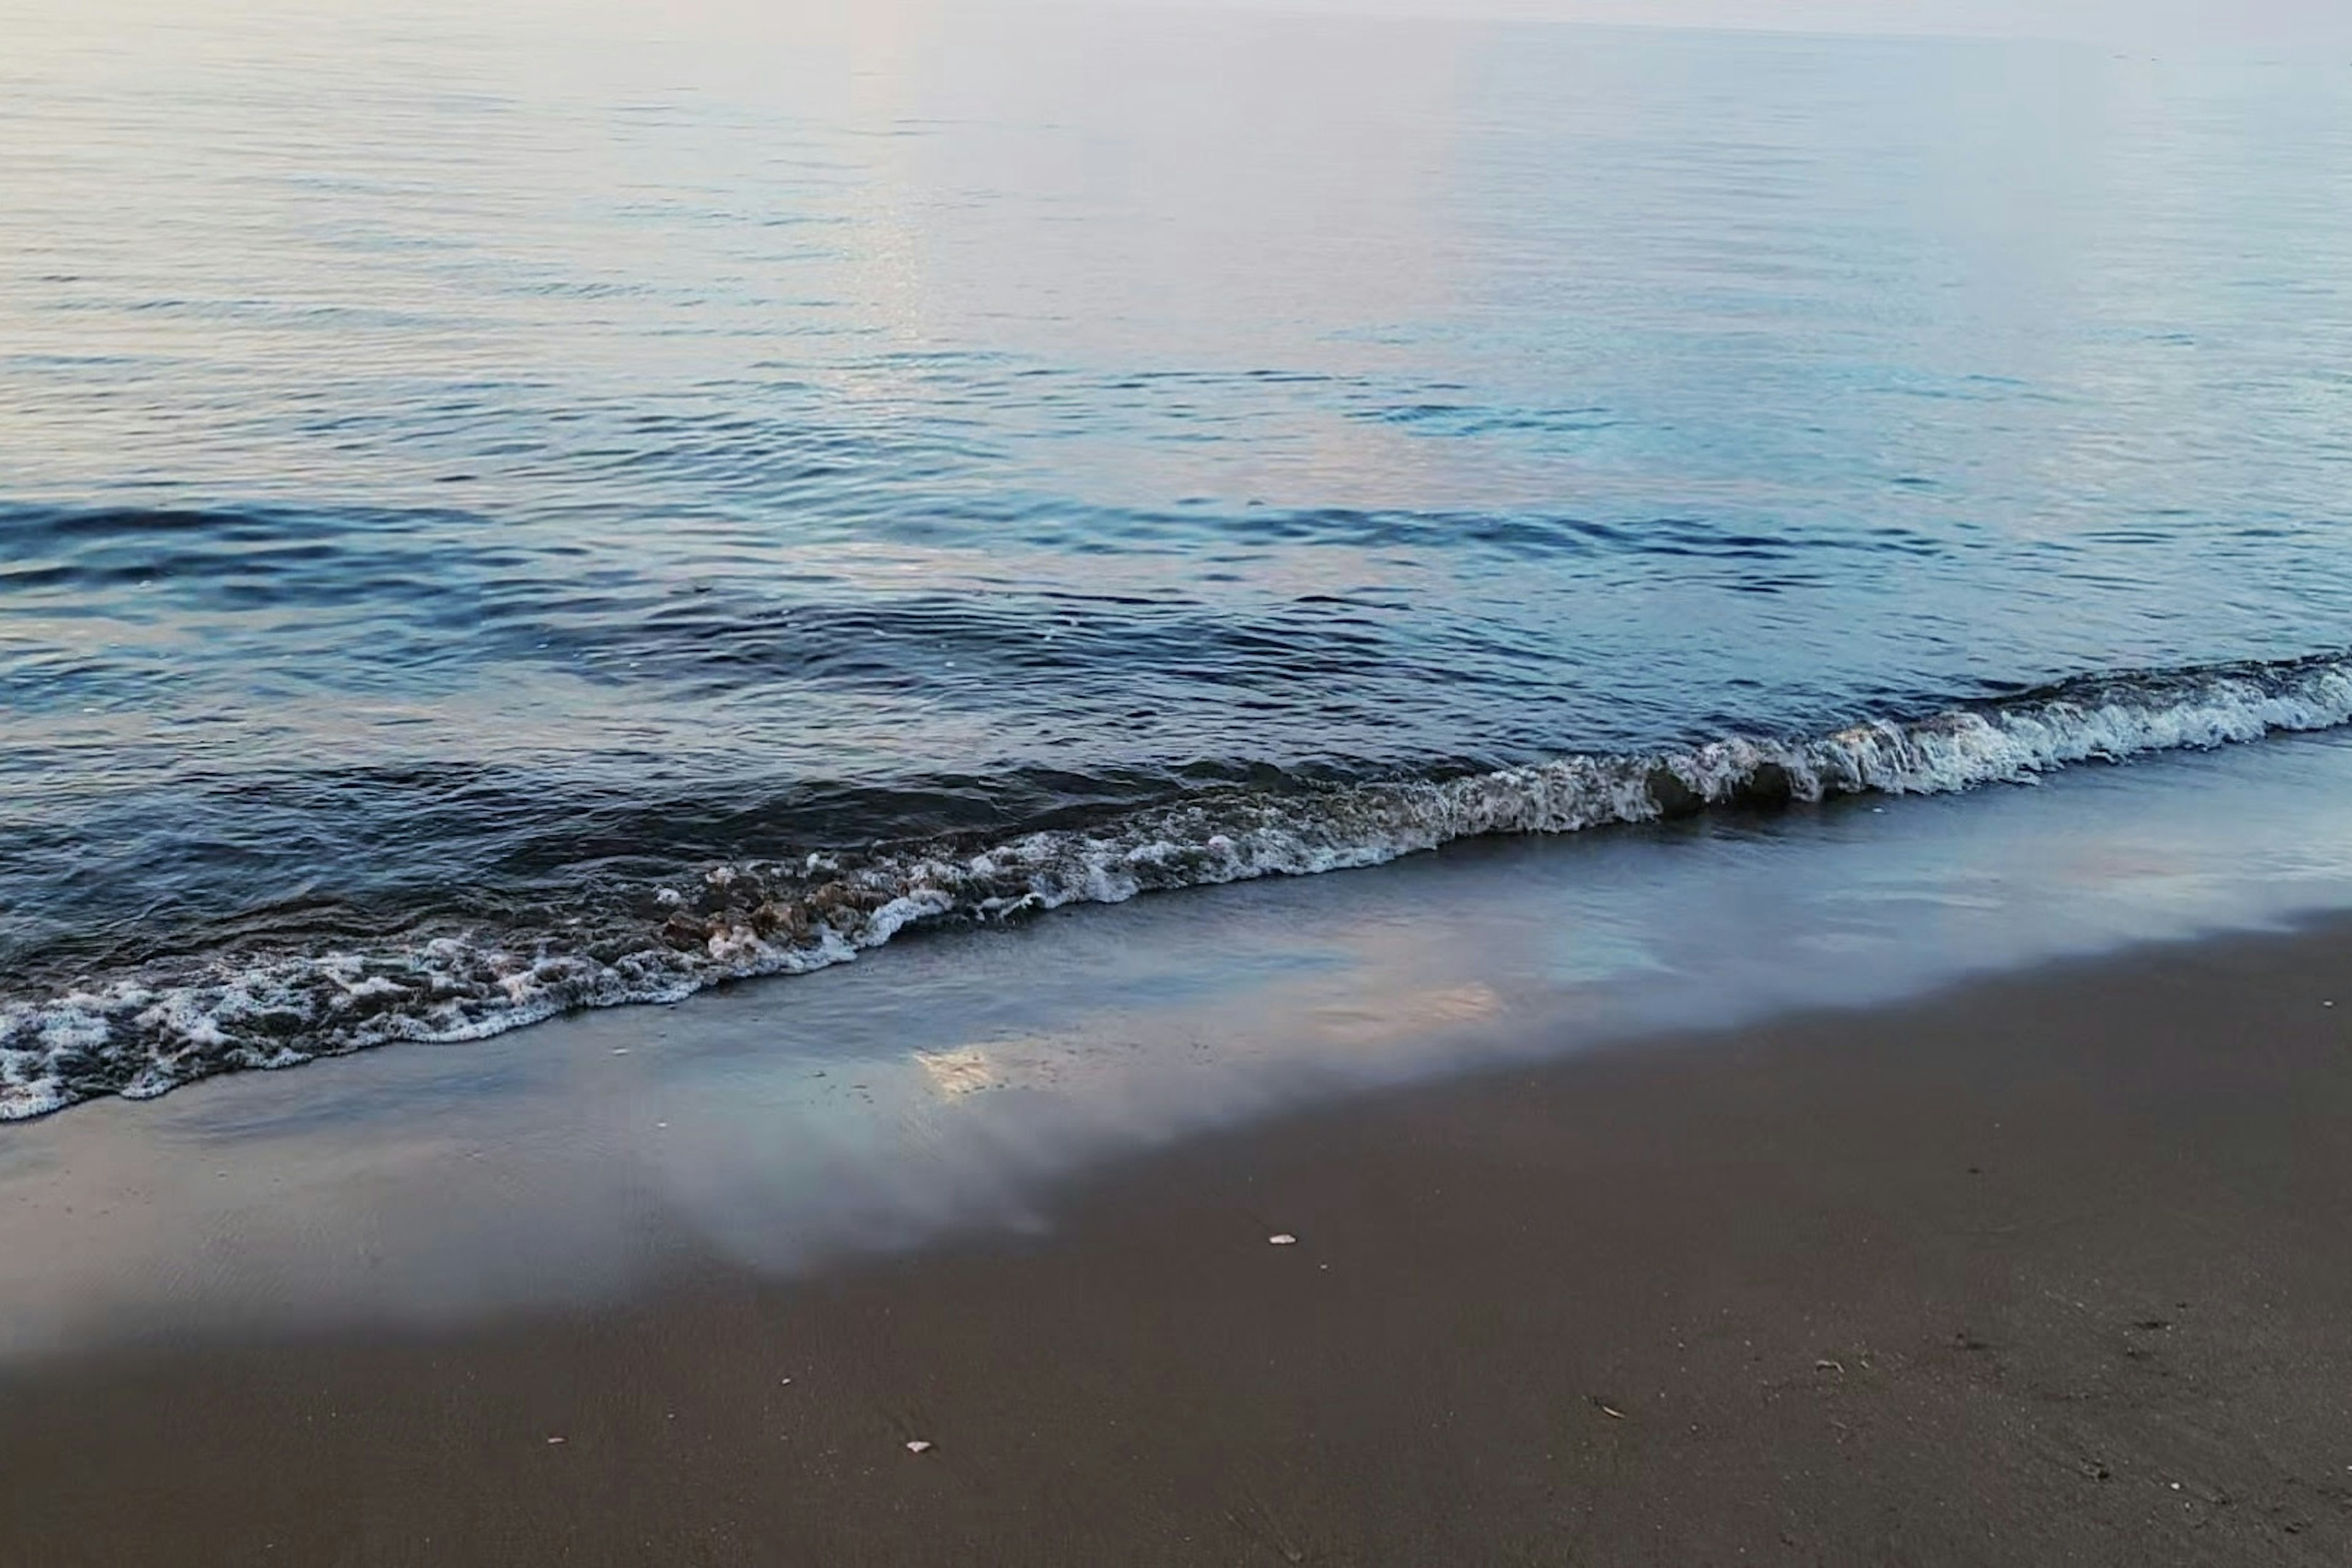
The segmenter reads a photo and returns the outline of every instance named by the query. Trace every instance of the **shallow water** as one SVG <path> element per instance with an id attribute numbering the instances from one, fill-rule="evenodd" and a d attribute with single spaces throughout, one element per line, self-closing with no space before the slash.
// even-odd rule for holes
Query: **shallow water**
<path id="1" fill-rule="evenodd" d="M 1702 819 L 1581 839 L 1486 840 L 1342 878 L 1261 880 L 888 947 L 857 969 L 696 996 L 674 1009 L 617 1009 L 453 1049 L 410 1048 L 201 1085 L 154 1104 L 100 1104 L 0 1138 L 0 1363 L 114 1343 L 354 1324 L 413 1327 L 609 1299 L 701 1266 L 797 1273 L 857 1255 L 1048 1224 L 1066 1182 L 1173 1140 L 1375 1089 L 1593 1048 L 1696 1048 L 1654 1032 L 1737 1025 L 1792 1008 L 1869 1005 L 1991 973 L 2149 942 L 2275 927 L 2352 907 L 2352 736 L 2342 732 L 2063 773 L 2043 787 Z"/>
<path id="2" fill-rule="evenodd" d="M 1581 826 L 1758 789 L 1943 788 L 2099 756 L 2343 721 L 2352 628 L 2352 77 L 2333 56 L 2115 55 L 2092 47 L 919 5 L 415 8 L 16 4 L 0 76 L 0 1116 L 391 1038 L 477 1036 L 583 1004 L 677 995 L 718 976 L 814 968 L 903 927 L 1185 882 L 1362 863 L 1470 832 Z M 1920 721 L 1874 775 L 1832 739 L 1857 721 Z"/>

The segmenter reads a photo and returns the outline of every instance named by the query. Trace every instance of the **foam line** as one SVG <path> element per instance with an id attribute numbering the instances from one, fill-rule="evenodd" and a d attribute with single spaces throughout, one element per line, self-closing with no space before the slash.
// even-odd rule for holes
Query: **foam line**
<path id="1" fill-rule="evenodd" d="M 34 1117 L 100 1094 L 149 1097 L 213 1073 L 281 1067 L 393 1042 L 478 1039 L 581 1008 L 674 1001 L 723 980 L 802 973 L 839 963 L 916 927 L 1001 920 L 1076 903 L 1121 901 L 1146 891 L 1370 866 L 1473 836 L 1568 832 L 1727 807 L 1816 801 L 1849 794 L 1939 794 L 2032 778 L 2070 765 L 2352 723 L 2352 656 L 2091 678 L 1912 721 L 1874 721 L 1797 741 L 1739 737 L 1654 753 L 1579 755 L 1467 776 L 1266 790 L 1220 788 L 1088 829 L 1031 832 L 974 851 L 929 848 L 722 864 L 643 891 L 594 923 L 555 931 L 473 930 L 327 952 L 210 953 L 98 977 L 59 994 L 0 1002 L 0 1121 Z"/>

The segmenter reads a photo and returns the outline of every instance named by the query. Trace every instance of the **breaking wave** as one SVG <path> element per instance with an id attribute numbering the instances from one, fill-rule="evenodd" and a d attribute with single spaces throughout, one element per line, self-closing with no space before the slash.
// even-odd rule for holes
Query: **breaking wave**
<path id="1" fill-rule="evenodd" d="M 1811 739 L 1739 737 L 1650 753 L 1579 755 L 1469 775 L 1255 789 L 1219 787 L 1089 827 L 1034 831 L 974 849 L 948 844 L 716 864 L 618 900 L 608 912 L 542 929 L 455 929 L 318 951 L 230 951 L 146 964 L 43 996 L 0 1001 L 0 1121 L 28 1119 L 100 1094 L 146 1098 L 214 1073 L 282 1067 L 396 1041 L 475 1040 L 581 1008 L 674 1001 L 717 982 L 826 968 L 916 927 L 1000 921 L 1076 903 L 1120 901 L 1145 891 L 1369 866 L 1475 836 L 1565 832 L 1738 806 L 1766 806 L 1863 794 L 1934 794 L 2024 780 L 2069 765 L 2352 723 L 2352 655 L 2093 678 L 1910 720 L 1873 720 Z"/>

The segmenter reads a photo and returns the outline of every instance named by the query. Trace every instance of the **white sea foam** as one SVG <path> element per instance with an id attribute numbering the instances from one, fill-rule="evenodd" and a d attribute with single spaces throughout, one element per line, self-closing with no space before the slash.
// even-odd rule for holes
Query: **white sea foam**
<path id="1" fill-rule="evenodd" d="M 580 1008 L 674 1001 L 722 980 L 807 972 L 847 961 L 911 928 L 1133 898 L 1141 891 L 1370 866 L 1475 835 L 1570 832 L 1731 805 L 1815 801 L 1846 794 L 1936 794 L 2031 778 L 2072 764 L 2352 723 L 2352 657 L 2236 666 L 2083 681 L 2003 703 L 1955 709 L 1918 721 L 1873 721 L 1798 742 L 1739 737 L 1649 755 L 1581 755 L 1466 776 L 1254 792 L 1222 789 L 1087 829 L 1034 832 L 974 852 L 836 854 L 708 867 L 696 888 L 656 887 L 593 931 L 473 931 L 318 953 L 220 953 L 93 980 L 50 998 L 0 1002 L 0 1121 L 34 1117 L 100 1093 L 148 1097 L 215 1072 L 279 1067 L 391 1042 L 475 1040 Z"/>

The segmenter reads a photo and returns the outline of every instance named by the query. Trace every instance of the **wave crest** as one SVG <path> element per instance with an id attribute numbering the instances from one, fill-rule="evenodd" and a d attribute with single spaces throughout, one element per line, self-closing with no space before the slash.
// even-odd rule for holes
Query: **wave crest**
<path id="1" fill-rule="evenodd" d="M 1472 836 L 1570 832 L 1735 806 L 1765 806 L 1860 794 L 1944 794 L 2157 751 L 2209 747 L 2352 723 L 2352 655 L 2096 678 L 1910 721 L 1871 721 L 1809 740 L 1738 737 L 1653 753 L 1579 755 L 1465 776 L 1255 790 L 1224 786 L 1088 828 L 1035 831 L 971 851 L 943 846 L 727 863 L 623 900 L 604 915 L 552 930 L 453 931 L 326 952 L 217 952 L 145 966 L 44 997 L 0 1002 L 0 1121 L 27 1119 L 102 1093 L 145 1098 L 217 1072 L 281 1067 L 395 1041 L 475 1040 L 580 1008 L 677 1000 L 717 982 L 823 969 L 919 926 L 1001 920 L 1075 903 L 1121 901 L 1144 891 L 1370 866 Z"/>

